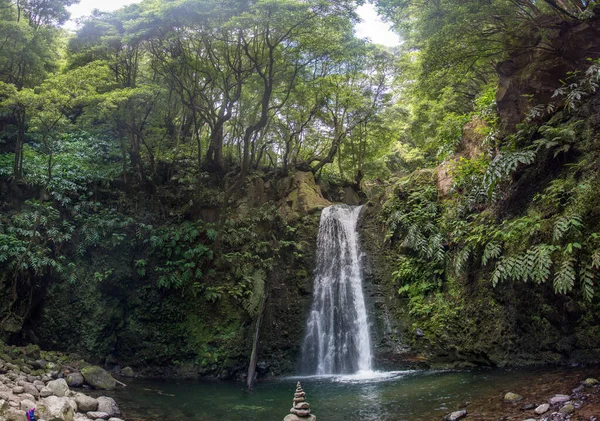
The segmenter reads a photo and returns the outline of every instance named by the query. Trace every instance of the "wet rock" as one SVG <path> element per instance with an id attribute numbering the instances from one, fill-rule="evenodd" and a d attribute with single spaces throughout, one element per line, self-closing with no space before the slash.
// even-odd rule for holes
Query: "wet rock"
<path id="1" fill-rule="evenodd" d="M 456 421 L 465 417 L 466 417 L 467 413 L 467 411 L 465 410 L 459 410 L 461 411 L 456 411 L 449 414 L 444 417 L 444 420 L 447 421 Z"/>
<path id="2" fill-rule="evenodd" d="M 113 398 L 103 396 L 98 398 L 97 397 L 98 405 L 98 411 L 108 413 L 112 417 L 116 417 L 120 415 L 120 411 L 116 403 Z"/>
<path id="3" fill-rule="evenodd" d="M 98 400 L 89 396 L 80 393 L 75 396 L 75 401 L 80 412 L 84 412 L 95 411 L 98 409 L 99 404 Z"/>
<path id="4" fill-rule="evenodd" d="M 525 411 L 530 410 L 536 408 L 536 405 L 531 403 L 525 403 L 521 408 L 521 410 Z"/>
<path id="5" fill-rule="evenodd" d="M 504 398 L 504 402 L 511 403 L 513 403 L 521 401 L 523 398 L 522 396 L 512 392 L 509 392 L 505 394 Z"/>
<path id="6" fill-rule="evenodd" d="M 553 405 L 566 402 L 570 400 L 572 398 L 568 395 L 558 394 L 553 397 L 549 399 L 548 403 L 551 405 Z"/>
<path id="7" fill-rule="evenodd" d="M 114 378 L 105 370 L 100 367 L 96 366 L 90 366 L 82 369 L 82 374 L 86 382 L 91 386 L 98 389 L 109 390 L 113 390 L 116 386 L 116 382 Z"/>
<path id="8" fill-rule="evenodd" d="M 58 397 L 62 397 L 66 395 L 69 391 L 69 387 L 67 383 L 64 379 L 59 379 L 48 382 L 47 387 L 51 390 L 54 395 Z"/>
<path id="9" fill-rule="evenodd" d="M 539 415 L 541 415 L 545 413 L 550 409 L 550 405 L 548 404 L 542 404 L 537 407 L 534 412 Z"/>
<path id="10" fill-rule="evenodd" d="M 89 418 L 94 420 L 101 419 L 108 419 L 109 417 L 109 415 L 107 413 L 98 411 L 89 411 L 91 412 L 87 412 L 88 419 Z"/>
<path id="11" fill-rule="evenodd" d="M 587 378 L 583 383 L 584 386 L 589 387 L 597 385 L 599 382 L 597 379 L 593 378 Z"/>
<path id="12" fill-rule="evenodd" d="M 565 404 L 559 411 L 559 413 L 566 415 L 572 414 L 573 413 L 575 409 L 573 405 L 571 404 Z"/>
<path id="13" fill-rule="evenodd" d="M 80 387 L 82 386 L 84 382 L 84 378 L 82 374 L 77 372 L 75 373 L 70 373 L 67 377 L 66 381 L 69 387 Z"/>

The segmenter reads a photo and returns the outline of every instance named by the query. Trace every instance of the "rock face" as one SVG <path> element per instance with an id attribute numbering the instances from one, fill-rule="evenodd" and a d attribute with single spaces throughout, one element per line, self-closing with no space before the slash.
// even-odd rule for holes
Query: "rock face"
<path id="1" fill-rule="evenodd" d="M 298 382 L 296 391 L 294 395 L 293 404 L 292 408 L 290 410 L 290 414 L 285 417 L 283 421 L 316 421 L 316 416 L 311 414 L 310 406 L 306 400 L 306 394 L 303 390 L 301 386 L 300 382 Z"/>
<path id="2" fill-rule="evenodd" d="M 81 372 L 86 382 L 91 386 L 97 389 L 109 390 L 113 390 L 116 386 L 116 382 L 114 378 L 106 371 L 100 367 L 96 366 L 91 366 L 83 368 Z"/>
<path id="3" fill-rule="evenodd" d="M 528 111 L 533 106 L 550 102 L 553 93 L 561 84 L 568 72 L 580 68 L 588 57 L 597 58 L 600 45 L 600 16 L 597 11 L 595 16 L 583 22 L 569 22 L 548 16 L 540 18 L 539 25 L 531 26 L 530 40 L 537 39 L 538 44 L 533 48 L 523 49 L 512 54 L 509 59 L 496 65 L 499 76 L 499 88 L 497 94 L 497 105 L 504 130 L 514 131 L 517 124 L 521 122 Z M 529 100 L 528 96 L 533 96 L 533 101 Z"/>

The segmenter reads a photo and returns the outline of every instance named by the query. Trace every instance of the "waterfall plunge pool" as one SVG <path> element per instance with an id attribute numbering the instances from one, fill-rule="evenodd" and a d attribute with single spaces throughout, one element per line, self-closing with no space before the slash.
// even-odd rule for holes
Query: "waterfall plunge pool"
<path id="1" fill-rule="evenodd" d="M 441 420 L 444 415 L 468 403 L 469 420 L 498 420 L 502 414 L 509 416 L 508 420 L 521 420 L 527 418 L 518 406 L 507 405 L 502 402 L 503 396 L 508 390 L 525 396 L 523 403 L 540 403 L 557 393 L 567 393 L 586 377 L 600 377 L 600 368 L 591 368 L 563 368 L 455 371 L 412 371 L 335 376 L 292 377 L 260 382 L 250 393 L 241 383 L 206 381 L 123 379 L 129 386 L 110 393 L 117 401 L 123 412 L 123 418 L 129 421 L 247 421 L 282 420 L 288 413 L 297 381 L 301 382 L 312 410 L 319 421 L 379 420 L 386 421 L 420 421 Z"/>

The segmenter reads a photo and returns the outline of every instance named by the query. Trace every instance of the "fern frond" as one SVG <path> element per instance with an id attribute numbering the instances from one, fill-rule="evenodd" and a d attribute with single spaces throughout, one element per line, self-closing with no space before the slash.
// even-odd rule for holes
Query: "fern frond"
<path id="1" fill-rule="evenodd" d="M 559 270 L 555 273 L 554 282 L 554 288 L 555 292 L 559 293 L 564 294 L 570 291 L 573 287 L 575 283 L 576 278 L 576 274 L 574 266 L 575 264 L 575 258 L 571 256 L 566 256 L 561 263 Z"/>
<path id="2" fill-rule="evenodd" d="M 486 244 L 483 252 L 482 261 L 482 266 L 486 266 L 490 260 L 498 258 L 501 254 L 501 245 L 497 242 L 491 241 Z"/>
<path id="3" fill-rule="evenodd" d="M 581 283 L 583 295 L 587 301 L 592 301 L 594 294 L 594 279 L 595 277 L 591 263 L 588 265 L 584 266 L 580 269 L 579 278 Z"/>

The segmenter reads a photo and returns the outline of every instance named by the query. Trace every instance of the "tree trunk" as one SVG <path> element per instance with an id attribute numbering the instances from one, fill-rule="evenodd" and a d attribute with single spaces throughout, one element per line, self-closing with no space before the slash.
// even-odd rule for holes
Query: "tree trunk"
<path id="1" fill-rule="evenodd" d="M 258 347 L 260 335 L 260 331 L 265 310 L 268 293 L 265 292 L 257 319 L 256 323 L 256 327 L 251 356 L 248 371 L 247 380 L 247 384 L 248 388 L 252 388 L 255 381 L 256 369 L 258 358 Z"/>

